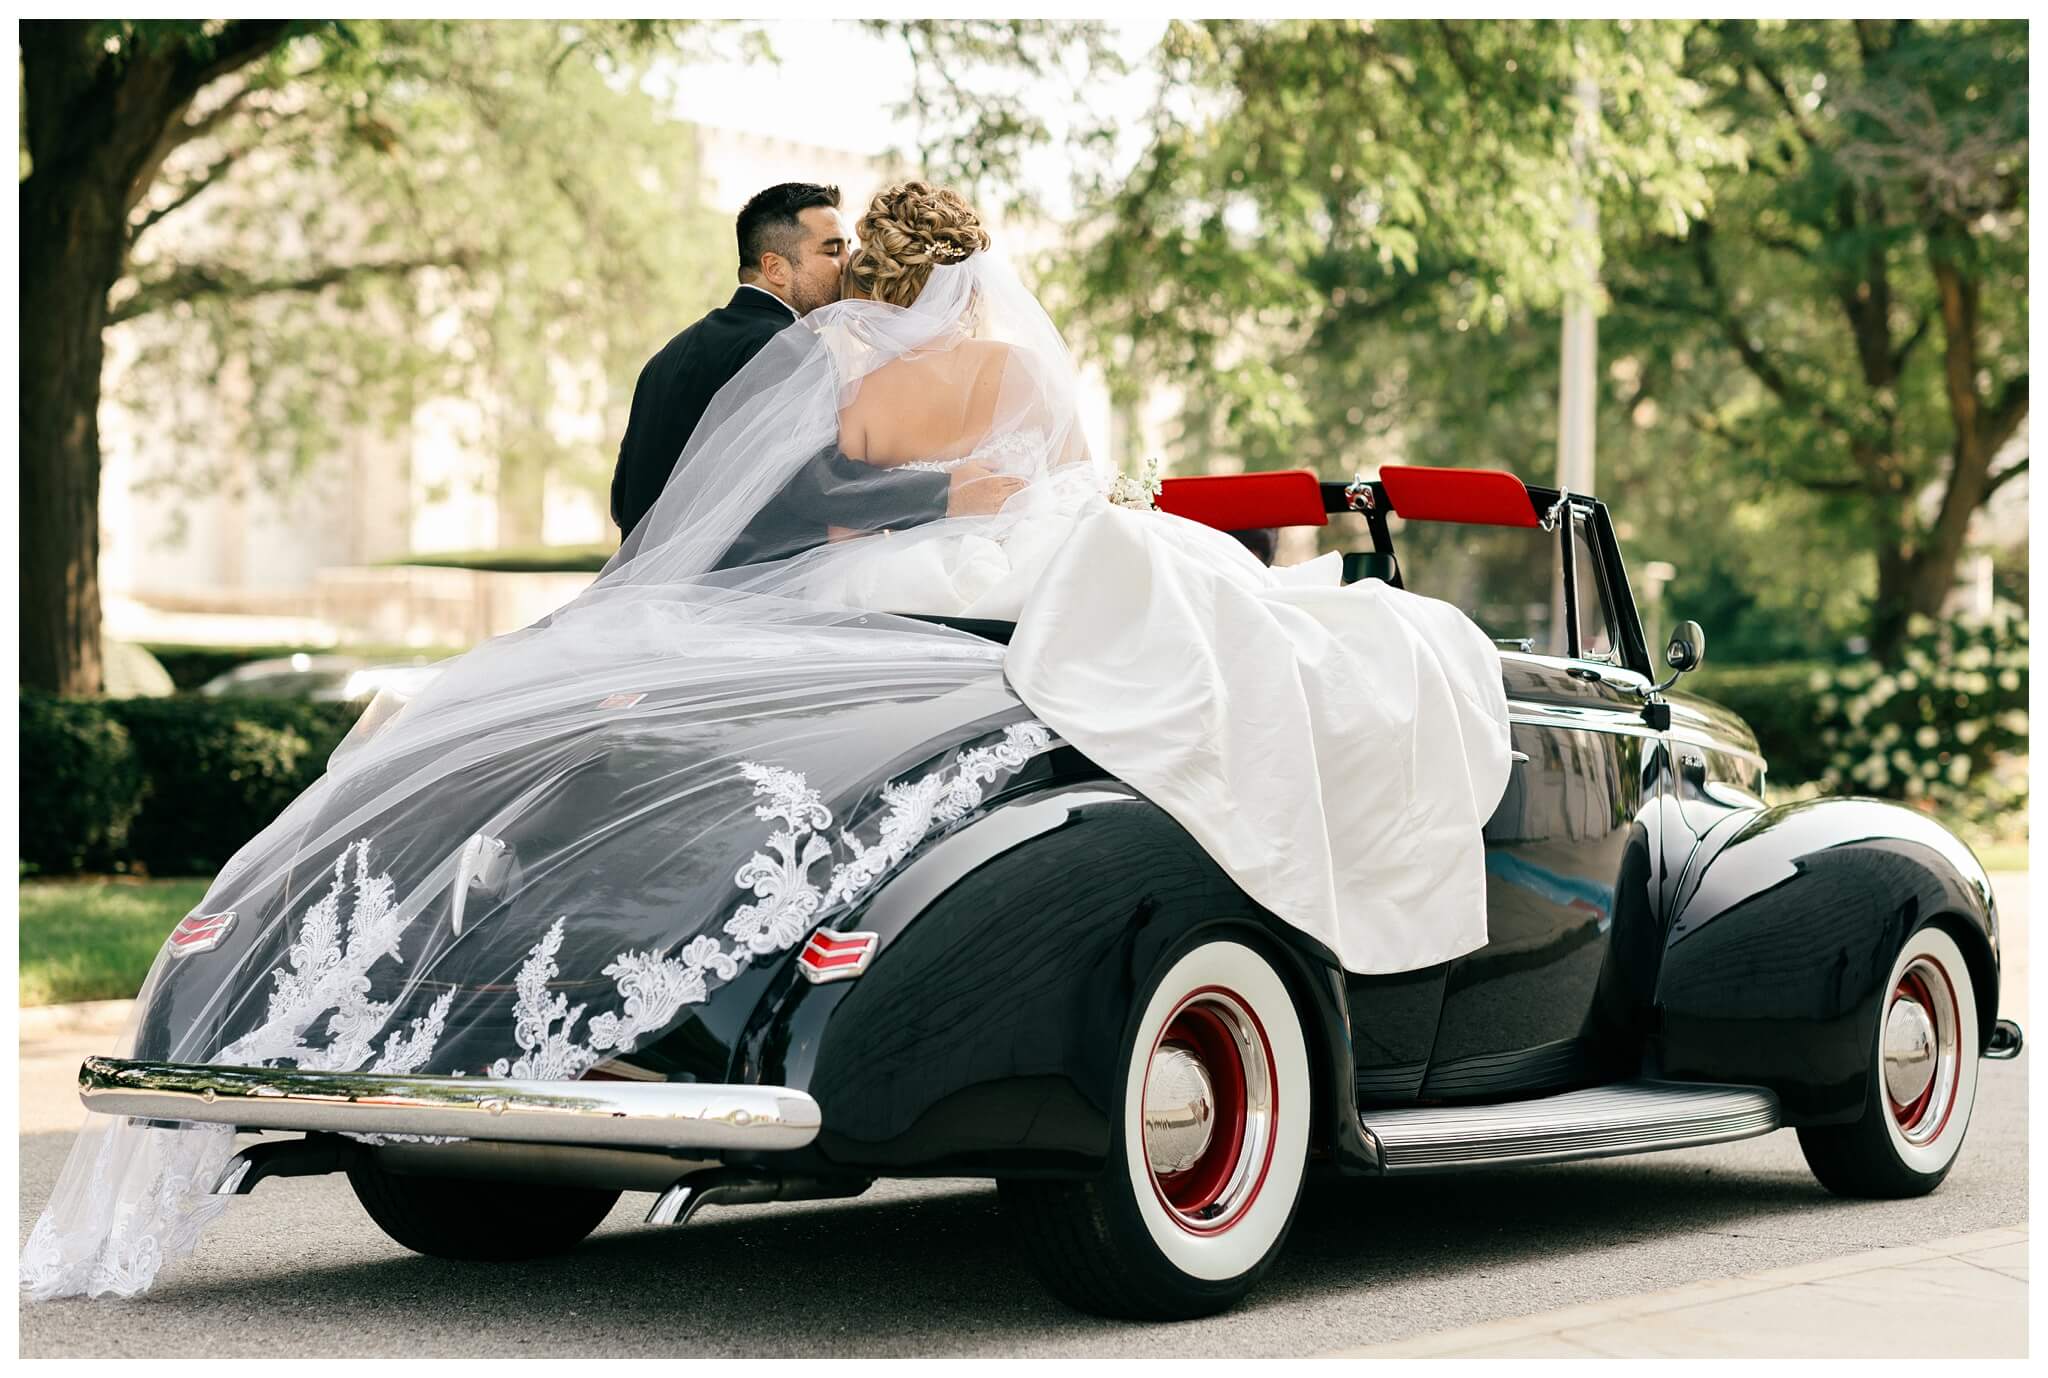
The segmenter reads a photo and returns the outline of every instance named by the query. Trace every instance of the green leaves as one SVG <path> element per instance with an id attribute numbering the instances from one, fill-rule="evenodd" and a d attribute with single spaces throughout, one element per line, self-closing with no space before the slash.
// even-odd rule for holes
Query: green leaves
<path id="1" fill-rule="evenodd" d="M 1131 344 L 1116 366 L 1132 377 L 1201 375 L 1202 387 L 1185 432 L 1188 461 L 1227 451 L 1251 464 L 1314 461 L 1318 432 L 1355 410 L 1360 358 L 1341 351 L 1376 351 L 1397 332 L 1501 330 L 1516 313 L 1548 309 L 1585 283 L 1598 248 L 1573 222 L 1575 195 L 1649 197 L 1651 219 L 1678 226 L 1705 202 L 1699 162 L 1728 152 L 1674 69 L 1683 47 L 1678 29 L 1498 22 L 1218 21 L 1169 25 L 1158 59 L 1168 81 L 1146 150 L 1124 187 L 1106 187 L 1086 233 L 1091 250 L 1068 274 L 1069 297 L 1090 327 Z M 1602 122 L 1582 167 L 1573 162 L 1578 80 L 1590 75 L 1602 84 Z"/>
<path id="2" fill-rule="evenodd" d="M 2011 436 L 2025 397 L 2025 29 L 2014 22 L 1446 22 L 1308 20 L 1170 24 L 1155 60 L 1165 82 L 1144 151 L 1128 178 L 1092 181 L 1082 257 L 1064 266 L 1064 298 L 1126 396 L 1149 384 L 1180 390 L 1179 469 L 1310 464 L 1332 474 L 1384 461 L 1503 464 L 1542 476 L 1553 466 L 1559 304 L 1599 274 L 1601 320 L 1600 491 L 1640 525 L 1634 551 L 1699 576 L 1789 581 L 1752 616 L 1758 647 L 1853 633 L 1862 601 L 1945 587 L 1954 556 L 1940 554 L 1938 509 L 1983 500 L 1962 438 Z M 1691 520 L 1700 509 L 1768 519 L 1763 531 Z M 1815 561 L 1764 558 L 1796 526 Z M 1598 206 L 1598 242 L 1573 221 L 1579 197 Z M 1936 279 L 1942 264 L 1956 267 L 1958 298 L 1945 309 Z M 1590 127 L 1581 123 L 1580 82 L 1599 93 Z M 1880 588 L 1880 555 L 1897 567 Z"/>
<path id="3" fill-rule="evenodd" d="M 682 41 L 688 28 L 605 30 L 589 25 L 357 21 L 346 42 L 301 38 L 213 132 L 178 151 L 137 221 L 172 204 L 186 185 L 226 160 L 197 215 L 178 209 L 136 241 L 131 284 L 116 289 L 116 311 L 149 309 L 130 326 L 133 364 L 119 375 L 119 399 L 146 418 L 155 470 L 167 483 L 204 488 L 223 481 L 214 457 L 229 451 L 253 454 L 255 481 L 277 487 L 331 461 L 355 426 L 397 426 L 436 396 L 470 399 L 467 441 L 497 463 L 483 474 L 535 521 L 546 471 L 601 489 L 634 374 L 648 353 L 719 295 L 728 277 L 725 222 L 699 208 L 692 133 L 667 119 L 637 83 L 647 46 Z M 562 427 L 560 416 L 603 412 L 609 433 L 596 439 Z M 223 382 L 239 379 L 244 406 L 221 408 Z M 236 94 L 214 92 L 201 111 L 218 109 Z"/>

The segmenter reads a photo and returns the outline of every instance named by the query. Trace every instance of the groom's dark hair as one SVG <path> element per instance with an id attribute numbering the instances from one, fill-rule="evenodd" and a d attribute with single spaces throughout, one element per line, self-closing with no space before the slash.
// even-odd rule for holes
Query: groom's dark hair
<path id="1" fill-rule="evenodd" d="M 794 262 L 804 233 L 799 212 L 811 208 L 836 208 L 841 205 L 838 186 L 795 182 L 771 186 L 752 197 L 740 211 L 736 227 L 741 281 L 758 272 L 764 255 L 772 251 Z"/>

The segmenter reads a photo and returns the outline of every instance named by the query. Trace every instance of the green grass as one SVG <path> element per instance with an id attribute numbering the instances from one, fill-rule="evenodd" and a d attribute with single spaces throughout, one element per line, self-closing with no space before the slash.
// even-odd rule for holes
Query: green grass
<path id="1" fill-rule="evenodd" d="M 133 997 L 170 930 L 203 898 L 209 882 L 201 879 L 142 880 L 112 877 L 90 877 L 77 880 L 23 880 L 20 884 L 19 961 L 19 1001 L 22 1006 Z"/>
<path id="2" fill-rule="evenodd" d="M 2025 839 L 1973 844 L 1973 849 L 1980 862 L 1987 871 L 2029 871 L 2027 843 Z"/>

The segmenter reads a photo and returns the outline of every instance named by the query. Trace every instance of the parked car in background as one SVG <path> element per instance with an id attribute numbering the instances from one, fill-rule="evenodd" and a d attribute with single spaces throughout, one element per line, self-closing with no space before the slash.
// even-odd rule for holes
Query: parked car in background
<path id="1" fill-rule="evenodd" d="M 410 693 L 432 677 L 432 662 L 426 657 L 376 662 L 357 656 L 299 654 L 250 662 L 207 681 L 198 691 L 203 696 L 279 697 L 300 698 L 318 702 L 362 702 L 386 687 Z"/>
<path id="2" fill-rule="evenodd" d="M 107 637 L 102 640 L 103 688 L 105 698 L 115 699 L 167 697 L 177 691 L 171 675 L 154 655 L 144 646 Z"/>

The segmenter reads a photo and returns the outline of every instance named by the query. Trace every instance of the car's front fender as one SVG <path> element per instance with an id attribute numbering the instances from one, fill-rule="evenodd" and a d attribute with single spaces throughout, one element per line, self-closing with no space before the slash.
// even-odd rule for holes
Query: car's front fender
<path id="1" fill-rule="evenodd" d="M 1832 1123 L 1853 1120 L 1862 1112 L 1884 981 L 1906 935 L 1926 921 L 1949 927 L 1967 956 L 1986 1036 L 1994 1025 L 1998 998 L 1998 944 L 1995 906 L 1988 877 L 1967 847 L 1935 822 L 1898 805 L 1867 799 L 1828 799 L 1783 805 L 1731 820 L 1703 841 L 1679 886 L 1657 981 L 1657 1059 L 1662 1076 L 1764 1085 L 1778 1093 L 1789 1123 Z"/>

